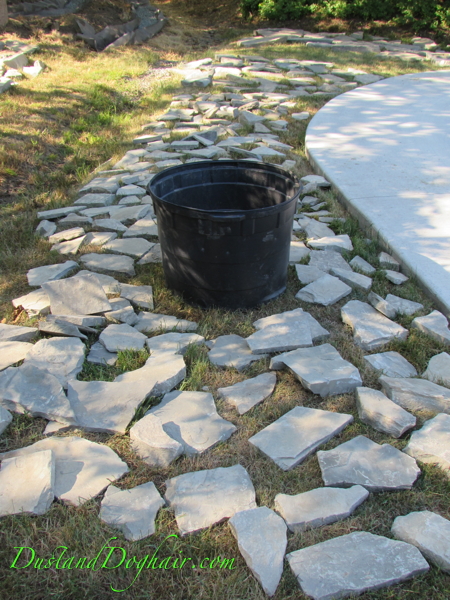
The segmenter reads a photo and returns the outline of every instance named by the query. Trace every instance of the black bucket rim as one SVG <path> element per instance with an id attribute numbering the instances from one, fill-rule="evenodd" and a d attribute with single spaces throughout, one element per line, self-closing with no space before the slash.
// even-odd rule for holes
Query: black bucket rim
<path id="1" fill-rule="evenodd" d="M 186 163 L 167 168 L 154 176 L 147 186 L 147 191 L 153 200 L 167 206 L 174 212 L 204 219 L 217 220 L 221 218 L 225 220 L 230 220 L 234 218 L 237 220 L 242 220 L 246 218 L 255 218 L 264 217 L 280 210 L 280 207 L 286 207 L 299 198 L 303 185 L 296 176 L 279 166 L 258 161 L 250 161 L 242 159 L 229 159 L 231 160 L 209 161 L 211 160 L 197 161 L 194 163 Z M 212 167 L 221 168 L 233 166 L 237 168 L 243 167 L 252 168 L 269 171 L 289 179 L 292 181 L 294 191 L 292 197 L 281 203 L 273 206 L 252 209 L 244 211 L 237 209 L 204 209 L 182 206 L 159 197 L 151 188 L 165 177 L 173 175 L 189 168 L 195 170 L 204 168 L 207 166 L 210 170 Z"/>

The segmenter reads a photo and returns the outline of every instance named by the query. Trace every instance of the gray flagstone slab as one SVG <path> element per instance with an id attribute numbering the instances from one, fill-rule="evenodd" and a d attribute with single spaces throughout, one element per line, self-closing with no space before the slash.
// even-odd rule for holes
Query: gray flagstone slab
<path id="1" fill-rule="evenodd" d="M 46 292 L 42 288 L 33 291 L 27 294 L 12 300 L 13 306 L 17 308 L 21 306 L 27 313 L 30 318 L 42 315 L 47 315 L 50 311 L 50 301 Z"/>
<path id="2" fill-rule="evenodd" d="M 80 332 L 77 326 L 61 318 L 57 318 L 56 316 L 53 316 L 53 319 L 48 319 L 41 321 L 39 321 L 38 326 L 40 332 L 55 335 L 53 336 L 73 337 L 77 337 L 81 339 L 87 339 L 87 336 Z"/>
<path id="3" fill-rule="evenodd" d="M 105 293 L 98 279 L 87 276 L 77 276 L 58 281 L 43 283 L 42 287 L 47 294 L 50 300 L 51 311 L 53 315 L 86 315 L 100 313 L 111 309 L 111 306 Z"/>
<path id="4" fill-rule="evenodd" d="M 425 510 L 409 513 L 408 515 L 396 517 L 392 526 L 391 531 L 397 539 L 416 546 L 426 558 L 432 562 L 444 571 L 450 574 L 450 521 L 435 512 Z"/>
<path id="5" fill-rule="evenodd" d="M 383 374 L 389 377 L 413 377 L 417 375 L 417 372 L 414 366 L 410 363 L 400 354 L 394 351 L 386 352 L 364 356 L 364 358 L 374 369 L 382 371 Z"/>
<path id="6" fill-rule="evenodd" d="M 121 297 L 126 299 L 130 301 L 135 307 L 143 309 L 151 310 L 154 308 L 153 291 L 152 286 L 142 285 L 137 286 L 133 285 L 125 284 L 121 284 Z"/>
<path id="7" fill-rule="evenodd" d="M 258 320 L 253 323 L 253 326 L 258 330 L 274 325 L 289 325 L 298 322 L 304 322 L 308 324 L 310 328 L 312 338 L 314 342 L 322 341 L 330 335 L 328 331 L 321 326 L 317 320 L 301 308 L 276 314 Z"/>
<path id="8" fill-rule="evenodd" d="M 215 340 L 213 340 L 208 344 L 211 349 L 208 353 L 209 360 L 214 364 L 220 367 L 233 367 L 240 371 L 253 362 L 268 356 L 263 354 L 256 355 L 252 353 L 245 339 L 235 334 L 220 336 Z"/>
<path id="9" fill-rule="evenodd" d="M 169 392 L 181 382 L 186 377 L 186 368 L 182 356 L 166 353 L 161 355 L 151 356 L 147 360 L 145 365 L 139 369 L 121 374 L 114 380 L 117 382 L 125 382 L 134 386 L 138 386 L 148 395 L 158 396 Z"/>
<path id="10" fill-rule="evenodd" d="M 81 261 L 86 268 L 93 271 L 112 273 L 117 273 L 130 276 L 135 276 L 134 261 L 131 257 L 112 254 L 103 254 L 89 253 L 91 254 L 86 254 L 80 257 Z"/>
<path id="11" fill-rule="evenodd" d="M 377 349 L 394 339 L 405 340 L 409 334 L 408 330 L 384 316 L 367 303 L 356 300 L 350 300 L 341 310 L 341 317 L 343 322 L 351 327 L 353 331 L 355 343 L 360 346 L 365 350 L 369 351 Z"/>
<path id="12" fill-rule="evenodd" d="M 262 354 L 274 352 L 281 352 L 293 350 L 302 347 L 308 347 L 313 345 L 309 324 L 303 321 L 295 321 L 288 325 L 270 325 L 263 328 L 246 338 L 246 341 L 250 349 L 253 354 Z"/>
<path id="13" fill-rule="evenodd" d="M 437 384 L 450 388 L 450 354 L 443 352 L 432 357 L 429 362 L 426 370 L 423 374 L 423 377 Z"/>
<path id="14" fill-rule="evenodd" d="M 256 508 L 254 487 L 246 470 L 239 464 L 226 468 L 222 467 L 183 474 L 166 481 L 166 488 L 165 499 L 174 510 L 178 526 L 182 535 L 199 531 L 232 516 L 239 511 Z"/>
<path id="15" fill-rule="evenodd" d="M 132 448 L 144 462 L 151 466 L 165 468 L 173 461 L 184 452 L 184 445 L 178 442 L 165 432 L 161 419 L 152 414 L 147 414 L 130 428 L 130 444 Z"/>
<path id="16" fill-rule="evenodd" d="M 96 342 L 92 345 L 86 360 L 89 362 L 96 364 L 114 366 L 116 363 L 118 358 L 117 353 L 112 353 L 108 352 L 100 342 Z"/>
<path id="17" fill-rule="evenodd" d="M 2 406 L 0 406 L 0 435 L 1 435 L 12 421 L 13 417 L 12 417 L 11 413 Z"/>
<path id="18" fill-rule="evenodd" d="M 200 345 L 206 341 L 204 337 L 194 333 L 185 333 L 172 332 L 156 336 L 147 339 L 146 344 L 152 356 L 157 356 L 164 353 L 179 354 L 184 355 L 189 345 L 192 344 Z"/>
<path id="19" fill-rule="evenodd" d="M 264 454 L 270 458 L 283 470 L 290 470 L 299 464 L 319 447 L 344 429 L 354 418 L 350 415 L 297 406 L 274 422 L 250 438 L 249 442 L 261 450 Z"/>
<path id="20" fill-rule="evenodd" d="M 0 472 L 0 516 L 19 514 L 23 512 L 38 515 L 45 514 L 49 509 L 54 499 L 55 471 L 55 464 L 53 455 L 51 450 L 45 450 L 28 455 L 3 459 Z"/>
<path id="21" fill-rule="evenodd" d="M 76 227 L 69 229 L 50 235 L 47 240 L 52 244 L 64 241 L 72 240 L 84 235 L 86 233 L 82 227 Z"/>
<path id="22" fill-rule="evenodd" d="M 427 315 L 422 317 L 418 317 L 414 319 L 411 326 L 426 334 L 444 344 L 450 345 L 450 331 L 447 319 L 443 314 L 436 310 Z"/>
<path id="23" fill-rule="evenodd" d="M 9 341 L 7 342 L 0 342 L 0 371 L 5 369 L 24 359 L 27 355 L 34 347 L 34 345 L 27 342 Z"/>
<path id="24" fill-rule="evenodd" d="M 285 520 L 290 531 L 294 533 L 300 533 L 307 530 L 324 526 L 348 517 L 368 498 L 369 492 L 363 487 L 358 484 L 349 488 L 319 488 L 295 495 L 277 494 L 274 501 L 275 508 Z"/>
<path id="25" fill-rule="evenodd" d="M 174 316 L 147 312 L 140 312 L 138 315 L 138 321 L 134 327 L 137 331 L 150 333 L 160 331 L 166 331 L 174 329 L 179 332 L 196 331 L 198 327 L 198 324 L 194 322 L 181 319 Z"/>
<path id="26" fill-rule="evenodd" d="M 324 275 L 303 288 L 296 294 L 296 298 L 305 302 L 320 304 L 324 306 L 332 305 L 348 295 L 352 292 L 352 288 L 338 278 L 328 274 L 324 274 Z"/>
<path id="27" fill-rule="evenodd" d="M 102 521 L 115 528 L 121 530 L 127 540 L 136 541 L 152 535 L 156 531 L 155 521 L 158 511 L 165 503 L 153 482 L 148 482 L 133 488 L 123 490 L 112 485 L 108 487 L 102 501 L 99 516 Z"/>
<path id="28" fill-rule="evenodd" d="M 362 421 L 377 430 L 397 438 L 401 437 L 404 433 L 416 425 L 416 418 L 386 397 L 382 392 L 370 388 L 358 387 L 356 390 L 356 402 L 359 416 Z"/>
<path id="29" fill-rule="evenodd" d="M 413 378 L 390 378 L 383 375 L 379 380 L 382 386 L 383 392 L 394 402 L 407 410 L 416 411 L 427 411 L 437 413 L 445 413 L 450 414 L 450 390 L 447 388 L 434 383 L 425 379 Z"/>
<path id="30" fill-rule="evenodd" d="M 282 575 L 284 557 L 287 544 L 286 526 L 283 520 L 273 511 L 265 506 L 235 513 L 229 520 L 230 528 L 238 543 L 239 550 L 250 569 L 268 596 L 274 596 Z"/>
<path id="31" fill-rule="evenodd" d="M 128 237 L 130 238 L 115 239 L 105 244 L 103 248 L 109 252 L 117 254 L 122 254 L 130 256 L 134 258 L 139 259 L 153 247 L 153 244 L 142 238 L 138 237 Z"/>
<path id="32" fill-rule="evenodd" d="M 88 270 L 81 270 L 73 277 L 82 276 L 88 276 L 92 278 L 99 282 L 103 289 L 106 294 L 115 294 L 120 293 L 121 287 L 121 283 L 111 276 L 109 275 L 98 273 L 94 273 Z"/>
<path id="33" fill-rule="evenodd" d="M 412 433 L 410 440 L 408 444 L 403 451 L 407 454 L 424 463 L 433 464 L 439 466 L 450 478 L 450 416 L 442 413 L 424 423 L 421 429 Z"/>
<path id="34" fill-rule="evenodd" d="M 116 325 L 115 323 L 107 326 L 99 336 L 99 340 L 109 352 L 117 352 L 120 350 L 127 350 L 125 349 L 138 350 L 144 348 L 145 342 L 148 337 L 129 325 L 125 324 Z"/>
<path id="35" fill-rule="evenodd" d="M 132 326 L 136 324 L 138 318 L 134 310 L 131 306 L 120 308 L 121 309 L 106 312 L 105 316 L 108 321 L 115 323 L 123 323 Z"/>
<path id="36" fill-rule="evenodd" d="M 85 381 L 69 380 L 68 385 L 68 399 L 75 414 L 77 425 L 87 431 L 113 433 L 124 433 L 136 410 L 146 397 L 145 391 L 139 386 L 131 386 L 127 383 L 123 383 L 99 381 Z"/>
<path id="37" fill-rule="evenodd" d="M 106 487 L 128 472 L 128 467 L 111 448 L 105 445 L 89 441 L 76 436 L 60 437 L 52 437 L 39 441 L 29 446 L 0 455 L 0 459 L 22 457 L 44 450 L 52 450 L 55 462 L 55 476 L 54 493 L 56 497 L 65 503 L 80 506 L 103 491 Z"/>
<path id="38" fill-rule="evenodd" d="M 28 282 L 30 286 L 37 287 L 49 281 L 53 281 L 61 279 L 67 275 L 76 268 L 79 266 L 76 261 L 67 261 L 63 263 L 38 267 L 29 270 L 27 274 Z"/>
<path id="39" fill-rule="evenodd" d="M 429 565 L 418 550 L 412 545 L 365 532 L 354 532 L 291 553 L 286 556 L 291 569 L 297 578 L 299 585 L 304 593 L 315 600 L 329 600 L 357 595 L 366 591 L 375 590 L 393 585 L 427 572 Z"/>
<path id="40" fill-rule="evenodd" d="M 165 395 L 161 403 L 149 410 L 146 414 L 154 415 L 161 421 L 164 431 L 172 438 L 182 445 L 184 453 L 190 456 L 202 453 L 230 437 L 236 428 L 233 424 L 218 415 L 212 394 L 204 392 L 186 392 L 174 391 Z"/>
<path id="41" fill-rule="evenodd" d="M 373 492 L 391 490 L 411 489 L 414 483 L 420 474 L 420 470 L 415 460 L 392 446 L 388 444 L 379 445 L 361 434 L 329 451 L 318 451 L 317 456 L 325 485 L 347 487 L 353 485 L 361 485 Z"/>
<path id="42" fill-rule="evenodd" d="M 353 271 L 350 266 L 340 253 L 332 250 L 312 250 L 309 255 L 310 257 L 309 266 L 313 266 L 327 273 L 329 273 L 332 267 L 344 269 L 349 271 Z"/>
<path id="43" fill-rule="evenodd" d="M 362 385 L 362 381 L 358 369 L 349 362 L 343 359 L 335 348 L 328 343 L 310 348 L 300 349 L 278 355 L 271 360 L 270 369 L 279 370 L 286 366 L 291 369 L 304 387 L 314 393 L 326 397 L 331 395 L 347 393 Z"/>
<path id="44" fill-rule="evenodd" d="M 238 383 L 228 387 L 218 388 L 216 393 L 228 403 L 236 408 L 241 415 L 245 413 L 252 408 L 263 401 L 272 394 L 276 384 L 276 374 L 272 373 L 265 373 L 258 376 Z"/>
<path id="45" fill-rule="evenodd" d="M 57 378 L 61 385 L 66 388 L 68 380 L 75 379 L 82 369 L 85 356 L 85 346 L 78 338 L 70 338 L 58 337 L 60 338 L 41 339 L 35 344 L 25 358 L 24 364 L 29 365 L 33 365 L 37 368 L 47 371 Z"/>
<path id="46" fill-rule="evenodd" d="M 76 424 L 76 417 L 59 380 L 48 372 L 31 365 L 24 364 L 19 367 L 10 367 L 0 373 L 0 404 L 6 409 L 23 414 L 25 410 L 35 417 L 41 417 L 67 424 Z"/>

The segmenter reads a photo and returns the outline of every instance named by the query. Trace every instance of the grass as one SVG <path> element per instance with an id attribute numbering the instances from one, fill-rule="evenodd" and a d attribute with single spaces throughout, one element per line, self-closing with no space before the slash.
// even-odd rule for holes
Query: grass
<path id="1" fill-rule="evenodd" d="M 176 78 L 161 80 L 153 86 L 140 86 L 146 72 L 161 58 L 176 60 L 215 55 L 213 50 L 187 56 L 146 48 L 121 49 L 109 55 L 95 55 L 78 45 L 65 45 L 54 33 L 36 56 L 49 65 L 49 72 L 35 80 L 29 80 L 0 97 L 3 125 L 1 144 L 0 266 L 1 317 L 8 323 L 33 324 L 24 313 L 13 312 L 10 299 L 28 291 L 25 274 L 29 268 L 66 260 L 50 251 L 50 244 L 34 236 L 37 209 L 70 204 L 75 196 L 74 187 L 86 181 L 92 170 L 118 159 L 131 146 L 129 142 L 153 116 L 164 111 L 179 88 Z M 49 558 L 60 546 L 68 546 L 67 556 L 92 558 L 112 536 L 117 535 L 116 545 L 127 551 L 127 557 L 151 555 L 167 536 L 178 533 L 173 511 L 166 507 L 158 513 L 155 535 L 133 544 L 98 518 L 102 495 L 78 508 L 55 502 L 46 516 L 9 516 L 0 520 L 2 596 L 6 600 L 118 598 L 113 589 L 130 588 L 122 594 L 131 599 L 261 600 L 266 597 L 248 570 L 226 521 L 199 533 L 166 541 L 160 557 L 184 555 L 191 558 L 196 568 L 144 570 L 133 584 L 136 571 L 122 566 L 108 570 L 10 568 L 18 546 L 33 547 L 39 557 Z M 306 391 L 289 371 L 277 371 L 277 385 L 272 396 L 242 416 L 220 399 L 216 390 L 267 371 L 269 361 L 264 357 L 240 373 L 234 369 L 219 369 L 208 361 L 205 347 L 190 346 L 185 356 L 187 376 L 178 389 L 189 391 L 208 390 L 213 394 L 219 414 L 238 428 L 231 438 L 197 457 L 182 457 L 163 470 L 150 467 L 131 450 L 128 436 L 78 432 L 74 433 L 113 448 L 129 467 L 129 472 L 114 485 L 124 490 L 152 480 L 163 494 L 166 480 L 185 472 L 243 464 L 255 485 L 257 504 L 273 508 L 276 493 L 297 494 L 323 485 L 317 457 L 313 455 L 291 471 L 284 472 L 247 441 L 250 437 L 297 405 L 351 414 L 355 421 L 321 449 L 330 449 L 362 433 L 377 443 L 389 443 L 402 450 L 409 436 L 396 441 L 360 422 L 352 393 L 323 399 Z M 202 309 L 189 305 L 165 286 L 161 265 L 138 266 L 130 284 L 153 285 L 156 312 L 199 322 L 199 333 L 209 340 L 224 334 L 251 335 L 255 319 L 303 306 L 331 333 L 329 342 L 360 370 L 364 385 L 378 389 L 378 374 L 364 361 L 364 352 L 354 344 L 350 330 L 340 320 L 340 307 L 351 299 L 367 299 L 359 291 L 330 307 L 302 304 L 294 298 L 300 286 L 293 267 L 289 267 L 286 293 L 266 305 L 249 310 Z M 374 493 L 348 519 L 300 534 L 288 534 L 288 552 L 360 529 L 389 537 L 393 518 L 417 510 L 432 510 L 450 519 L 450 481 L 439 468 L 422 464 L 422 474 L 411 491 Z M 424 304 L 423 315 L 434 307 L 413 279 L 399 288 L 387 281 L 379 267 L 377 241 L 366 242 L 367 236 L 355 220 L 348 216 L 331 192 L 318 193 L 334 216 L 347 216 L 346 223 L 332 222 L 334 232 L 350 234 L 355 249 L 346 258 L 359 254 L 377 268 L 373 289 L 380 295 L 392 293 Z M 290 57 L 329 61 L 342 68 L 350 66 L 386 76 L 431 69 L 429 65 L 377 59 L 363 55 L 326 53 L 322 50 L 283 45 L 257 50 L 267 58 Z M 450 577 L 433 566 L 428 573 L 400 585 L 359 596 L 364 600 L 442 600 L 450 597 Z M 0 438 L 1 452 L 27 446 L 42 438 L 46 421 L 15 413 L 12 424 Z M 446 349 L 413 328 L 406 342 L 392 341 L 385 349 L 398 351 L 422 373 L 430 357 Z M 85 363 L 78 379 L 111 381 L 124 371 L 140 368 L 149 356 L 147 352 L 120 352 L 115 368 Z M 280 140 L 294 146 L 299 177 L 311 173 L 304 151 L 305 122 L 291 122 L 288 132 L 280 134 Z M 287 565 L 274 600 L 305 599 Z M 199 569 L 201 558 L 218 556 L 235 559 L 234 569 Z M 295 111 L 316 112 L 326 100 L 298 98 Z M 160 399 L 150 397 L 137 413 L 136 420 Z M 409 328 L 411 317 L 398 317 L 398 321 Z M 418 428 L 424 423 L 419 414 Z"/>

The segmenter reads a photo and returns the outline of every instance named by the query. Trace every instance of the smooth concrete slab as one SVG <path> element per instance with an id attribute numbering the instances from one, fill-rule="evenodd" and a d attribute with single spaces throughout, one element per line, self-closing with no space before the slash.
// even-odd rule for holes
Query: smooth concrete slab
<path id="1" fill-rule="evenodd" d="M 401 262 L 403 270 L 414 274 L 448 316 L 450 312 L 450 170 L 448 162 L 450 147 L 450 71 L 409 74 L 383 80 L 338 96 L 325 105 L 314 117 L 309 124 L 306 137 L 306 148 L 311 163 L 331 182 L 360 221 L 371 226 L 391 254 Z"/>

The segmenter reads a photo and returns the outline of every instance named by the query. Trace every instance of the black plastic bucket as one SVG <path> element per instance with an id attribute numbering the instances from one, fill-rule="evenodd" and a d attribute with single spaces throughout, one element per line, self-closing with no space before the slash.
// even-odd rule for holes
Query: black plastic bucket
<path id="1" fill-rule="evenodd" d="M 152 198 L 157 220 L 164 274 L 168 287 L 180 293 L 189 301 L 205 306 L 220 306 L 230 308 L 247 308 L 272 300 L 285 290 L 293 219 L 301 186 L 296 178 L 283 169 L 263 163 L 235 160 L 190 163 L 168 169 L 155 176 L 148 186 L 148 192 Z"/>

